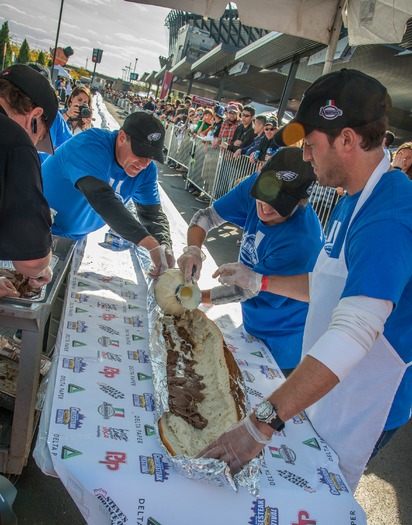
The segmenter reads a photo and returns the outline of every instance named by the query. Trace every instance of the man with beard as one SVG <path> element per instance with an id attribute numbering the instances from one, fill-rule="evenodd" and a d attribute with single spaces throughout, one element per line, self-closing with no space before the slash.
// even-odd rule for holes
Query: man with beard
<path id="1" fill-rule="evenodd" d="M 326 242 L 309 279 L 307 274 L 291 277 L 276 275 L 265 278 L 240 263 L 221 266 L 215 274 L 223 284 L 235 284 L 255 292 L 264 289 L 274 293 L 310 302 L 303 340 L 303 359 L 289 378 L 248 416 L 241 425 L 226 432 L 204 451 L 203 455 L 224 460 L 234 472 L 263 449 L 275 431 L 283 428 L 284 422 L 305 409 L 316 431 L 338 455 L 340 468 L 353 492 L 368 461 L 410 417 L 412 400 L 412 184 L 405 173 L 391 167 L 382 147 L 391 101 L 386 89 L 379 81 L 358 71 L 343 69 L 319 78 L 305 93 L 295 118 L 277 133 L 275 140 L 280 145 L 293 144 L 304 138 L 304 159 L 310 161 L 321 185 L 344 188 L 347 193 L 336 205 L 331 215 Z"/>

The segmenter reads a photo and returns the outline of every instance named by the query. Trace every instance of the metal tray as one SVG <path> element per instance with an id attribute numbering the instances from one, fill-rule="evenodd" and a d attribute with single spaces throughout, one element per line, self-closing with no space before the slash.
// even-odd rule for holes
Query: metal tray
<path id="1" fill-rule="evenodd" d="M 17 304 L 28 305 L 39 302 L 43 301 L 45 297 L 46 293 L 47 285 L 46 285 L 41 288 L 41 290 L 39 294 L 31 298 L 25 298 L 5 297 L 1 299 L 3 300 Z M 10 270 L 14 272 L 15 268 L 13 264 L 12 261 L 0 261 L 0 268 Z M 52 270 L 54 269 L 60 258 L 56 255 L 52 255 L 51 261 L 49 265 Z"/>

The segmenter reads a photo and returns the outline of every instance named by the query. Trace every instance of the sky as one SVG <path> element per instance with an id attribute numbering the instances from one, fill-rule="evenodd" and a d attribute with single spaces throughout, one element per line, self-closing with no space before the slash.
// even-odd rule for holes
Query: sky
<path id="1" fill-rule="evenodd" d="M 122 0 L 64 0 L 58 45 L 63 48 L 71 46 L 75 54 L 68 60 L 68 65 L 87 67 L 90 72 L 95 67 L 91 60 L 93 48 L 103 49 L 102 63 L 97 64 L 96 75 L 100 73 L 123 79 L 123 68 L 131 66 L 131 71 L 140 74 L 160 69 L 159 56 L 168 56 L 168 31 L 164 24 L 166 17 L 170 10 L 163 8 L 139 4 Z M 0 25 L 8 21 L 10 38 L 20 46 L 25 37 L 31 49 L 49 51 L 55 44 L 61 0 L 10 0 L 6 4 L 0 1 Z"/>

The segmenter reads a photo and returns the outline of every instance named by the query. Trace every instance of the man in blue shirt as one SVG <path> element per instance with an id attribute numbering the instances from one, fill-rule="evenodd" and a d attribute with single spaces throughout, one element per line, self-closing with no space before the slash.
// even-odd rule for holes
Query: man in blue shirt
<path id="1" fill-rule="evenodd" d="M 291 275 L 307 273 L 312 270 L 324 241 L 322 227 L 312 207 L 307 201 L 316 178 L 312 168 L 309 163 L 303 161 L 301 148 L 285 148 L 278 151 L 259 173 L 255 173 L 243 181 L 208 208 L 197 212 L 192 219 L 188 231 L 188 246 L 184 255 L 179 258 L 178 263 L 187 280 L 191 278 L 194 266 L 198 277 L 201 265 L 201 247 L 208 231 L 228 221 L 244 229 L 239 260 L 249 268 L 264 275 Z M 202 303 L 222 304 L 230 302 L 241 301 L 244 326 L 248 333 L 263 340 L 286 376 L 300 362 L 304 326 L 309 303 L 262 291 L 257 294 L 248 294 L 240 287 L 221 286 L 203 292 Z"/>
<path id="2" fill-rule="evenodd" d="M 235 284 L 256 291 L 264 284 L 269 291 L 285 296 L 311 300 L 304 335 L 302 361 L 288 380 L 269 396 L 239 428 L 230 430 L 209 447 L 206 456 L 222 458 L 235 470 L 259 452 L 286 420 L 305 409 L 315 429 L 339 456 L 339 466 L 353 492 L 369 459 L 411 415 L 412 389 L 412 183 L 403 172 L 393 169 L 381 148 L 391 102 L 385 87 L 375 79 L 355 70 L 342 69 L 319 78 L 305 93 L 295 118 L 274 137 L 278 144 L 292 144 L 304 138 L 304 158 L 310 161 L 321 185 L 344 188 L 347 194 L 338 203 L 332 212 L 325 248 L 320 254 L 311 276 L 271 276 L 266 284 L 261 276 L 244 266 L 225 265 L 216 272 L 222 283 Z"/>
<path id="3" fill-rule="evenodd" d="M 106 223 L 123 238 L 148 250 L 153 264 L 151 275 L 155 277 L 174 264 L 169 224 L 161 206 L 157 183 L 157 169 L 152 159 L 163 162 L 164 127 L 156 117 L 144 111 L 138 111 L 128 116 L 120 130 L 111 132 L 99 129 L 90 129 L 74 137 L 59 147 L 55 154 L 44 162 L 42 169 L 45 196 L 51 208 L 57 212 L 52 229 L 54 234 L 78 239 L 100 228 Z M 124 206 L 129 200 L 133 200 L 139 220 Z"/>

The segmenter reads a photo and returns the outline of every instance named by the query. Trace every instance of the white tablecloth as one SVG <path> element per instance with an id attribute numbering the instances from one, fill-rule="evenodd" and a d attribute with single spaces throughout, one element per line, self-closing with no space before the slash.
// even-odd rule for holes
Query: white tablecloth
<path id="1" fill-rule="evenodd" d="M 86 248 L 80 244 L 75 254 L 60 331 L 55 386 L 48 391 L 49 410 L 45 410 L 42 425 L 49 430 L 40 434 L 38 448 L 47 441 L 54 471 L 61 479 L 89 524 L 99 525 L 128 523 L 154 525 L 209 525 L 213 524 L 256 525 L 361 525 L 366 524 L 364 512 L 355 501 L 340 473 L 335 454 L 314 430 L 302 413 L 286 423 L 285 430 L 274 436 L 266 450 L 259 497 L 254 497 L 242 488 L 237 494 L 230 489 L 212 486 L 184 478 L 170 467 L 158 442 L 154 425 L 154 405 L 148 349 L 148 335 L 146 301 L 147 285 L 134 253 L 130 251 L 117 252 L 100 246 L 105 234 L 102 230 L 88 237 Z M 252 406 L 283 381 L 279 369 L 265 346 L 242 331 L 239 304 L 208 308 L 207 313 L 219 326 L 244 375 L 248 395 Z M 162 193 L 164 208 L 170 219 L 177 255 L 182 251 L 187 225 L 167 197 Z M 215 267 L 212 259 L 207 257 L 200 286 L 210 286 L 210 276 Z"/>

